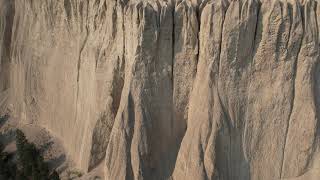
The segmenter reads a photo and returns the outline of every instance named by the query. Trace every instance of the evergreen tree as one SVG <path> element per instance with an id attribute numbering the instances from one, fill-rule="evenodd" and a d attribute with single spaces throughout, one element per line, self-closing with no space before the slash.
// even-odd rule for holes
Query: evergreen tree
<path id="1" fill-rule="evenodd" d="M 7 177 L 6 176 L 6 168 L 5 157 L 6 159 L 4 152 L 3 154 L 4 146 L 0 141 L 0 176 L 3 178 Z"/>
<path id="2" fill-rule="evenodd" d="M 10 163 L 10 159 L 14 155 L 3 152 L 5 147 L 0 141 L 0 179 L 7 179 L 9 180 L 14 178 L 16 173 L 16 166 L 11 161 Z"/>
<path id="3" fill-rule="evenodd" d="M 40 151 L 38 150 L 34 144 L 28 142 L 25 136 L 21 130 L 17 130 L 16 133 L 16 143 L 17 147 L 18 163 L 19 167 L 20 165 L 21 174 L 18 175 L 23 179 L 25 177 L 31 177 L 26 179 L 39 180 L 60 180 L 59 176 L 56 171 L 53 172 L 51 176 L 49 176 L 49 169 L 47 165 L 44 161 L 44 159 L 41 155 Z"/>
<path id="4" fill-rule="evenodd" d="M 9 154 L 4 152 L 5 147 L 0 141 L 0 180 L 4 179 L 7 180 L 60 180 L 58 173 L 54 171 L 50 174 L 48 166 L 40 152 L 33 143 L 29 143 L 26 138 L 25 134 L 21 130 L 17 130 L 16 133 L 17 158 L 17 162 L 12 161 L 13 154 Z"/>
<path id="5" fill-rule="evenodd" d="M 24 134 L 20 129 L 16 130 L 16 142 L 18 159 L 18 163 L 19 169 L 23 171 L 23 174 L 27 176 L 31 176 L 32 174 L 32 170 L 33 164 L 34 162 L 33 157 L 35 153 L 31 152 L 33 151 L 33 148 L 31 144 L 29 144 Z"/>

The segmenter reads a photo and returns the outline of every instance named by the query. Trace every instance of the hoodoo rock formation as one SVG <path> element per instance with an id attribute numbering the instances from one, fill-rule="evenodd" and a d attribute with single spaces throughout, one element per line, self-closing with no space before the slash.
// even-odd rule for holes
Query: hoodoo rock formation
<path id="1" fill-rule="evenodd" d="M 47 129 L 62 141 L 70 157 L 79 168 L 87 172 L 104 162 L 105 180 L 276 180 L 280 179 L 297 180 L 320 180 L 320 1 L 316 0 L 0 0 L 0 114 L 18 118 L 20 122 L 36 124 Z"/>

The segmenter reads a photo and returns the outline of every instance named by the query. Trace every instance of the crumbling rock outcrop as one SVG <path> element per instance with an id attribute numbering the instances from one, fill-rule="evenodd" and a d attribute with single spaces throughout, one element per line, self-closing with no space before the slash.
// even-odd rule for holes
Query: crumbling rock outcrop
<path id="1" fill-rule="evenodd" d="M 0 0 L 0 112 L 20 119 L 22 123 L 34 123 L 42 126 L 61 139 L 70 157 L 80 169 L 87 171 L 104 162 L 105 179 L 148 179 L 233 180 L 320 179 L 320 123 L 319 119 L 320 101 L 320 34 L 320 2 L 316 0 L 42 0 Z"/>

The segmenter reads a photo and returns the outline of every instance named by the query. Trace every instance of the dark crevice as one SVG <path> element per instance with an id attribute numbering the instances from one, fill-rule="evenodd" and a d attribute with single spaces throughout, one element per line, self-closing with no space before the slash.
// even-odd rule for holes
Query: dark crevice
<path id="1" fill-rule="evenodd" d="M 13 29 L 14 25 L 14 21 L 17 21 L 17 17 L 15 14 L 15 1 L 13 0 L 4 0 L 0 5 L 4 7 L 0 7 L 0 16 L 1 14 L 0 21 L 0 28 L 5 28 L 0 30 L 3 34 L 0 34 L 1 37 L 3 41 L 0 45 L 0 76 L 0 92 L 7 90 L 11 87 L 9 87 L 10 77 L 10 73 L 7 68 L 11 60 L 12 48 L 11 49 L 12 39 L 14 34 Z"/>
<path id="2" fill-rule="evenodd" d="M 256 54 L 257 50 L 257 47 L 256 46 L 260 43 L 257 43 L 258 35 L 258 31 L 259 23 L 262 22 L 262 19 L 260 19 L 261 15 L 261 8 L 262 4 L 259 2 L 258 1 L 258 6 L 257 15 L 256 24 L 254 36 L 254 41 L 253 39 L 254 44 L 253 49 L 254 49 L 253 51 L 253 55 Z"/>
<path id="3" fill-rule="evenodd" d="M 64 7 L 67 17 L 69 23 L 72 17 L 72 5 L 70 1 L 72 0 L 64 0 Z"/>
<path id="4" fill-rule="evenodd" d="M 173 28 L 172 26 L 172 55 L 171 70 L 171 78 L 172 92 L 173 93 L 175 92 L 174 91 L 174 65 L 175 59 L 174 61 L 175 57 L 175 7 L 173 7 L 172 14 L 173 21 L 172 24 Z M 172 93 L 172 97 L 173 97 L 173 95 Z M 171 103 L 174 104 L 174 102 Z M 173 99 L 171 100 L 174 101 Z"/>
<path id="5" fill-rule="evenodd" d="M 197 74 L 199 58 L 200 56 L 199 57 L 200 49 L 200 41 L 199 43 L 200 32 L 201 22 L 200 17 L 201 15 L 197 6 L 196 11 L 196 17 L 198 26 L 196 30 L 197 32 L 196 36 L 197 38 L 197 47 L 196 45 L 197 49 L 196 58 L 195 68 L 193 80 L 193 85 L 192 83 L 191 88 L 190 95 L 192 90 L 193 90 L 193 86 L 196 74 Z M 189 105 L 188 106 L 189 108 Z"/>
<path id="6" fill-rule="evenodd" d="M 128 113 L 128 118 L 125 120 L 129 121 L 127 123 L 129 126 L 129 130 L 128 134 L 127 131 L 125 134 L 127 142 L 132 142 L 133 137 L 135 133 L 135 112 L 135 103 L 132 95 L 130 91 L 128 97 L 128 101 L 127 109 Z M 131 153 L 131 149 L 132 143 L 128 143 L 129 148 L 128 146 L 126 149 L 126 153 L 129 157 L 127 159 L 127 164 L 126 179 L 133 179 L 134 177 L 134 175 L 132 167 L 133 167 Z"/>
<path id="7" fill-rule="evenodd" d="M 82 59 L 81 56 L 84 49 L 88 40 L 89 36 L 89 28 L 87 24 L 85 26 L 85 37 L 84 41 L 81 45 L 80 49 L 79 54 L 77 65 L 77 77 L 76 81 L 77 81 L 76 95 L 75 112 L 75 121 L 73 122 L 77 122 L 78 116 L 78 106 L 79 98 L 80 82 L 80 75 Z M 89 5 L 87 1 L 87 12 L 89 12 Z M 90 16 L 85 17 L 88 19 L 89 17 Z"/>
<path id="8" fill-rule="evenodd" d="M 316 66 L 317 71 L 315 72 L 318 73 L 314 76 L 319 77 L 320 77 L 320 23 L 319 19 L 320 21 L 319 15 L 320 17 L 320 12 L 316 11 L 319 10 L 320 10 L 320 4 L 317 0 L 316 2 L 316 8 L 315 12 L 317 19 L 316 23 L 318 30 L 318 53 L 319 55 Z M 317 110 L 317 118 L 319 119 L 320 116 L 320 95 L 319 97 L 320 91 L 320 82 L 319 78 L 316 78 L 315 88 L 318 88 L 314 90 L 315 94 L 316 102 L 316 107 L 319 107 L 315 110 Z M 316 135 L 319 140 L 319 144 L 320 142 L 320 120 L 319 120 L 317 122 L 317 133 Z M 320 146 L 319 147 L 320 149 Z"/>
<path id="9" fill-rule="evenodd" d="M 124 15 L 125 17 L 124 10 L 124 6 L 122 2 L 116 3 L 116 8 L 113 9 L 113 17 L 112 17 L 115 27 L 119 27 L 117 25 L 120 17 L 122 20 L 122 32 L 121 30 L 122 36 L 123 50 L 122 55 L 117 57 L 116 61 L 117 61 L 116 67 L 115 67 L 113 76 L 112 81 L 114 85 L 111 90 L 111 96 L 113 100 L 111 107 L 107 107 L 110 111 L 107 110 L 102 113 L 96 123 L 95 127 L 93 131 L 92 140 L 91 156 L 90 160 L 89 171 L 96 167 L 104 160 L 109 141 L 110 136 L 114 123 L 116 115 L 117 115 L 120 104 L 124 83 L 125 73 L 124 75 L 125 69 L 125 36 Z M 113 28 L 112 37 L 114 38 L 109 40 L 116 42 L 117 38 L 116 37 L 116 30 L 117 29 Z M 117 10 L 120 7 L 122 12 L 121 17 L 116 16 Z M 93 159 L 93 156 L 98 154 L 97 158 Z"/>
<path id="10" fill-rule="evenodd" d="M 3 36 L 3 43 L 2 48 L 3 48 L 0 52 L 2 51 L 1 58 L 1 64 L 6 63 L 10 61 L 11 48 L 12 32 L 13 25 L 15 14 L 15 1 L 13 0 L 5 0 L 4 4 L 5 4 L 3 9 L 2 9 L 4 13 L 5 20 L 1 23 L 4 23 L 4 27 L 5 27 Z"/>

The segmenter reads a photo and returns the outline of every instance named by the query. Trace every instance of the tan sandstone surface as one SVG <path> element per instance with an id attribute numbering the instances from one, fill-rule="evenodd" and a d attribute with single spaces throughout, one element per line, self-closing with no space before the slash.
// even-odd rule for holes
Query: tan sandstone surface
<path id="1" fill-rule="evenodd" d="M 320 176 L 320 6 L 319 0 L 0 0 L 0 115 L 8 114 L 22 124 L 32 124 L 45 128 L 61 141 L 70 159 L 82 170 L 88 172 L 97 167 L 103 167 L 105 180 L 288 180 L 319 180 Z"/>

